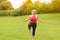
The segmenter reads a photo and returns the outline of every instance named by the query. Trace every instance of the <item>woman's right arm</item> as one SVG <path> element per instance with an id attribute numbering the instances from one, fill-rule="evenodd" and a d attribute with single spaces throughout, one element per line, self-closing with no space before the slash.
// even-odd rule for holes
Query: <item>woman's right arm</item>
<path id="1" fill-rule="evenodd" d="M 25 22 L 29 20 L 29 18 L 27 18 L 23 21 Z"/>
<path id="2" fill-rule="evenodd" d="M 24 22 L 28 21 L 30 18 L 30 16 L 24 20 Z"/>

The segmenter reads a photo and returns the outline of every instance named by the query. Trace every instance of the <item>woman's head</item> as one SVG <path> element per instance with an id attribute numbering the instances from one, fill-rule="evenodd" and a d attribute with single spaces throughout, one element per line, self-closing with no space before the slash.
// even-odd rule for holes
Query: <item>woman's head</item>
<path id="1" fill-rule="evenodd" d="M 37 12 L 34 8 L 31 12 L 32 15 L 35 15 Z"/>

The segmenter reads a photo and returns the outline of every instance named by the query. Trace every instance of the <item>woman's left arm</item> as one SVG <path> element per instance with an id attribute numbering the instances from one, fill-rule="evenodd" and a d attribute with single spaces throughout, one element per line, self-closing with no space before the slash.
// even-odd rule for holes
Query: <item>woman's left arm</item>
<path id="1" fill-rule="evenodd" d="M 43 23 L 45 22 L 40 18 L 37 17 L 37 20 Z"/>

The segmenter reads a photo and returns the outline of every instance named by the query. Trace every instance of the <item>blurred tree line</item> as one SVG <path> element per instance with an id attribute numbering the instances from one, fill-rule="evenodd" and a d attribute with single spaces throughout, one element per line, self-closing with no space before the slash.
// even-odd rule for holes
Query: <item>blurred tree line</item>
<path id="1" fill-rule="evenodd" d="M 17 9 L 19 9 L 21 13 L 27 14 L 31 12 L 32 9 L 36 9 L 38 13 L 60 13 L 60 0 L 52 0 L 52 2 L 47 4 L 45 3 L 43 3 L 39 2 L 39 0 L 34 3 L 31 2 L 31 0 L 27 0 L 23 5 L 24 6 Z"/>
<path id="2" fill-rule="evenodd" d="M 31 0 L 26 0 L 26 2 L 23 2 L 22 6 L 15 10 L 13 10 L 14 8 L 12 7 L 12 4 L 10 2 L 7 2 L 7 0 L 0 0 L 0 10 L 5 10 L 6 12 L 5 12 L 6 14 L 5 15 L 14 15 L 14 16 L 17 16 L 17 15 L 26 15 L 26 14 L 30 14 L 32 9 L 36 9 L 38 14 L 40 14 L 40 13 L 60 13 L 60 0 L 52 0 L 52 2 L 47 4 L 46 3 L 41 3 L 41 2 L 39 2 L 39 0 L 34 3 L 32 3 L 32 1 Z M 4 13 L 2 14 L 2 12 L 0 11 L 3 16 Z M 6 11 L 7 9 L 8 11 Z M 10 10 L 10 11 L 9 11 Z M 12 10 L 12 11 L 11 10 Z M 6 12 L 7 12 L 7 13 Z"/>
<path id="3" fill-rule="evenodd" d="M 6 0 L 0 0 L 0 10 L 10 10 L 14 8 L 12 6 L 11 3 Z"/>

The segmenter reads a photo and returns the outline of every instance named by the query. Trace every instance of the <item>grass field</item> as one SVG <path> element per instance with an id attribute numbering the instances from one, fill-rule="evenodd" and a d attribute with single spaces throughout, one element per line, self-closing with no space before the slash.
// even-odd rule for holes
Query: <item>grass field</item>
<path id="1" fill-rule="evenodd" d="M 24 16 L 11 17 L 7 16 L 9 17 L 0 17 L 0 40 L 31 40 L 31 35 L 29 35 L 28 30 L 28 26 L 27 28 L 28 22 L 22 22 L 24 19 L 28 17 L 28 15 L 26 15 Z M 38 40 L 60 40 L 60 14 L 38 14 L 39 17 L 45 21 L 45 23 L 39 23 L 41 22 L 36 23 L 39 24 L 37 26 L 35 39 Z"/>

